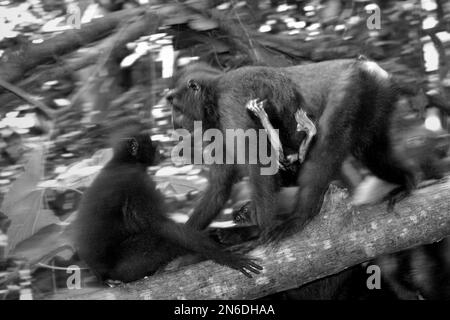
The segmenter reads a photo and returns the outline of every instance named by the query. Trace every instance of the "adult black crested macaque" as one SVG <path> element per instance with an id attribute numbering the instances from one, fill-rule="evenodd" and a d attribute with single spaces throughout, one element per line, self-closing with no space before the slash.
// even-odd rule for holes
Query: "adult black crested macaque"
<path id="1" fill-rule="evenodd" d="M 177 256 L 193 253 L 240 271 L 250 278 L 250 273 L 258 273 L 262 268 L 246 256 L 225 251 L 204 233 L 173 221 L 166 216 L 166 208 L 163 196 L 156 188 L 154 183 L 146 171 L 147 167 L 157 163 L 157 148 L 150 135 L 137 126 L 131 126 L 123 130 L 115 145 L 113 158 L 103 168 L 83 197 L 75 224 L 75 241 L 80 256 L 101 280 L 119 280 L 125 282 L 133 281 L 152 274 Z"/>
<path id="2" fill-rule="evenodd" d="M 258 67 L 244 67 L 224 73 L 203 64 L 188 66 L 175 77 L 175 89 L 166 97 L 173 107 L 174 126 L 192 129 L 194 120 L 203 121 L 203 128 L 234 129 L 262 128 L 260 121 L 252 117 L 245 107 L 248 101 L 256 98 L 267 101 L 266 111 L 274 128 L 279 129 L 282 146 L 297 150 L 304 136 L 298 139 L 297 125 L 294 115 L 300 107 L 316 125 L 317 133 L 300 168 L 297 181 L 299 187 L 294 208 L 288 218 L 278 223 L 273 218 L 276 183 L 274 177 L 261 175 L 249 164 L 249 175 L 253 190 L 252 201 L 255 205 L 258 225 L 266 231 L 266 239 L 277 240 L 302 228 L 320 209 L 324 196 L 329 184 L 339 172 L 343 162 L 350 154 L 359 160 L 378 177 L 399 186 L 391 194 L 391 200 L 410 192 L 415 185 L 414 176 L 394 155 L 389 135 L 390 122 L 397 96 L 394 84 L 387 72 L 373 62 L 359 59 L 329 61 L 307 65 L 282 68 Z M 205 228 L 217 215 L 227 199 L 241 167 L 237 165 L 224 165 L 214 164 L 210 171 L 210 184 L 188 222 L 190 226 L 200 229 Z"/>
<path id="3" fill-rule="evenodd" d="M 224 132 L 228 129 L 264 129 L 259 118 L 245 107 L 250 100 L 257 99 L 264 100 L 265 111 L 269 116 L 271 124 L 279 131 L 279 135 L 284 151 L 288 154 L 297 153 L 300 145 L 305 137 L 305 132 L 297 132 L 297 122 L 294 115 L 303 104 L 302 96 L 297 90 L 294 83 L 279 69 L 271 68 L 251 68 L 252 72 L 247 74 L 247 67 L 225 74 L 202 63 L 189 65 L 179 74 L 175 77 L 176 89 L 166 97 L 173 106 L 173 122 L 175 128 L 183 128 L 193 132 L 194 126 L 194 121 L 202 121 L 202 129 L 218 128 Z M 241 176 L 250 174 L 252 187 L 252 199 L 259 199 L 257 206 L 261 206 L 258 210 L 257 219 L 262 219 L 257 223 L 264 228 L 273 224 L 271 215 L 275 204 L 275 194 L 279 186 L 278 180 L 271 175 L 260 175 L 260 164 L 252 165 L 214 164 L 212 168 L 209 187 L 203 197 L 200 205 L 195 208 L 192 218 L 187 221 L 188 225 L 200 230 L 206 228 L 219 212 L 228 198 L 232 186 Z M 236 77 L 229 79 L 223 76 L 237 72 Z M 241 81 L 243 85 L 233 85 L 235 80 Z M 224 147 L 228 154 L 229 145 Z M 234 156 L 238 156 L 233 150 Z M 214 198 L 205 199 L 210 196 Z M 206 204 L 204 208 L 199 207 Z M 222 114 L 222 109 L 226 115 Z"/>

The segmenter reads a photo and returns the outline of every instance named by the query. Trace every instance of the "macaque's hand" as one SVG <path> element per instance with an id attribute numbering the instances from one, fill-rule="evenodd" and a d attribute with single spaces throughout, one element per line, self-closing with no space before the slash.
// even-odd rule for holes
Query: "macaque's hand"
<path id="1" fill-rule="evenodd" d="M 297 161 L 298 159 L 299 161 L 299 155 L 297 154 L 291 154 L 287 156 L 286 159 L 287 160 L 289 164 L 291 164 Z"/>
<path id="2" fill-rule="evenodd" d="M 306 112 L 301 109 L 295 113 L 295 118 L 297 122 L 297 131 L 303 131 L 309 134 L 310 133 L 311 133 L 313 137 L 315 135 L 317 131 L 315 126 L 312 120 L 307 116 Z"/>
<path id="3" fill-rule="evenodd" d="M 267 114 L 265 110 L 264 109 L 264 104 L 265 100 L 261 101 L 258 100 L 260 99 L 252 99 L 247 103 L 246 108 L 251 111 L 262 121 L 268 121 L 269 119 Z"/>
<path id="4" fill-rule="evenodd" d="M 305 160 L 306 154 L 308 150 L 313 137 L 317 134 L 317 130 L 313 122 L 308 117 L 305 111 L 301 109 L 295 113 L 295 118 L 297 122 L 297 131 L 302 131 L 306 132 L 307 136 L 302 142 L 299 148 L 298 157 L 300 164 Z"/>

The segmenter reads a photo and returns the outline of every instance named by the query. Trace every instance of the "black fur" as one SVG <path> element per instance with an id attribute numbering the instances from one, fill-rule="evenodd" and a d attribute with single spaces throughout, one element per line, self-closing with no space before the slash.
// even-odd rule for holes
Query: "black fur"
<path id="1" fill-rule="evenodd" d="M 249 277 L 251 272 L 258 273 L 261 268 L 250 259 L 242 255 L 227 252 L 203 233 L 172 221 L 165 215 L 166 208 L 163 196 L 156 190 L 155 185 L 146 172 L 147 167 L 156 163 L 156 147 L 149 135 L 133 129 L 125 130 L 117 141 L 112 159 L 101 171 L 83 197 L 76 223 L 76 243 L 80 257 L 84 259 L 98 277 L 102 280 L 112 279 L 127 282 L 136 280 L 152 274 L 159 268 L 178 256 L 194 252 L 205 258 L 241 271 Z"/>
<path id="2" fill-rule="evenodd" d="M 297 149 L 305 134 L 296 131 L 297 124 L 293 115 L 303 104 L 302 97 L 295 87 L 294 83 L 278 69 L 262 67 L 245 67 L 226 73 L 222 73 L 203 64 L 196 64 L 183 71 L 175 78 L 175 90 L 167 97 L 173 108 L 174 128 L 182 127 L 191 131 L 193 127 L 193 121 L 202 121 L 203 129 L 216 128 L 222 130 L 239 128 L 244 129 L 264 129 L 259 121 L 245 109 L 245 104 L 251 99 L 259 98 L 266 101 L 266 110 L 274 127 L 279 130 L 284 149 Z M 211 172 L 211 184 L 204 197 L 188 224 L 198 229 L 204 229 L 219 212 L 228 197 L 232 185 L 240 177 L 250 172 L 253 186 L 253 197 L 260 199 L 258 209 L 265 212 L 257 215 L 260 225 L 270 225 L 275 193 L 278 189 L 278 181 L 272 176 L 259 175 L 259 165 L 240 166 L 224 164 L 225 165 L 213 165 Z M 195 81 L 201 90 L 193 90 L 190 84 Z"/>
<path id="3" fill-rule="evenodd" d="M 189 129 L 193 117 L 218 129 L 237 128 L 245 129 L 257 127 L 259 123 L 252 120 L 244 107 L 250 99 L 267 99 L 269 116 L 275 128 L 280 130 L 280 138 L 283 145 L 291 143 L 298 149 L 299 142 L 294 135 L 296 127 L 294 113 L 300 105 L 317 123 L 318 133 L 308 152 L 297 179 L 299 187 L 295 207 L 288 220 L 284 219 L 279 226 L 274 227 L 274 193 L 276 189 L 273 177 L 259 175 L 259 171 L 250 165 L 249 172 L 253 190 L 252 201 L 255 205 L 258 224 L 264 229 L 270 228 L 268 239 L 275 240 L 300 229 L 320 210 L 324 194 L 330 183 L 340 171 L 341 165 L 347 156 L 352 155 L 363 162 L 376 176 L 400 186 L 395 195 L 401 191 L 408 193 L 414 186 L 414 175 L 394 156 L 389 135 L 389 127 L 397 96 L 390 79 L 368 67 L 370 62 L 362 60 L 334 60 L 310 65 L 282 68 L 246 67 L 225 73 L 214 71 L 211 75 L 203 65 L 197 73 L 194 66 L 177 78 L 176 88 L 168 98 L 174 107 L 174 115 L 178 112 L 179 126 Z M 205 228 L 220 211 L 228 197 L 239 170 L 236 165 L 214 165 L 211 169 L 210 185 L 188 223 L 199 230 Z M 200 83 L 200 90 L 193 93 L 185 83 L 192 79 Z M 202 111 L 206 109 L 214 109 L 209 112 L 217 115 L 213 122 Z M 277 114 L 282 116 L 275 120 Z"/>

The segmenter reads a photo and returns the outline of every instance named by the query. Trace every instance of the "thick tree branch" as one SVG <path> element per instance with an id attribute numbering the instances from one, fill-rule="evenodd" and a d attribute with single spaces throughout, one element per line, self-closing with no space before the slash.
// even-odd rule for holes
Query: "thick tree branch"
<path id="1" fill-rule="evenodd" d="M 70 73 L 94 63 L 98 62 L 97 70 L 101 69 L 108 59 L 117 61 L 122 58 L 127 54 L 125 47 L 126 43 L 132 41 L 149 32 L 154 32 L 160 24 L 160 17 L 148 11 L 142 17 L 122 26 L 117 32 L 101 41 L 100 43 L 83 53 L 77 53 L 74 57 L 66 59 L 64 63 L 59 65 L 51 70 L 46 70 L 34 74 L 29 79 L 19 82 L 17 86 L 10 84 L 2 79 L 0 79 L 0 88 L 4 88 L 13 94 L 7 93 L 0 95 L 0 105 L 7 105 L 13 101 L 17 96 L 40 109 L 51 118 L 65 113 L 71 106 L 58 110 L 53 110 L 46 108 L 44 104 L 24 92 L 30 87 L 49 79 L 55 78 L 64 74 Z M 82 94 L 92 81 L 87 81 L 79 91 Z M 78 96 L 72 99 L 72 105 L 76 102 Z M 95 79 L 97 71 L 90 78 Z"/>
<path id="2" fill-rule="evenodd" d="M 250 280 L 238 272 L 209 261 L 190 266 L 173 272 L 160 274 L 129 284 L 115 288 L 88 290 L 74 290 L 62 293 L 52 297 L 58 299 L 253 299 L 300 286 L 317 279 L 337 273 L 347 268 L 384 254 L 400 251 L 420 244 L 431 243 L 450 235 L 450 177 L 440 182 L 416 191 L 413 195 L 397 204 L 393 212 L 387 212 L 385 204 L 358 208 L 351 206 L 347 194 L 335 187 L 331 187 L 321 212 L 302 232 L 284 241 L 276 248 L 258 248 L 250 254 L 261 259 L 264 269 L 263 273 Z"/>
<path id="3" fill-rule="evenodd" d="M 41 64 L 58 60 L 60 56 L 76 50 L 82 46 L 103 38 L 112 33 L 119 24 L 134 19 L 139 19 L 139 16 L 146 12 L 142 9 L 135 9 L 123 10 L 93 21 L 84 25 L 79 29 L 70 30 L 55 36 L 39 44 L 27 44 L 18 50 L 12 51 L 8 51 L 1 57 L 0 62 L 1 71 L 0 75 L 5 81 L 13 83 L 22 78 L 25 73 L 31 69 Z"/>

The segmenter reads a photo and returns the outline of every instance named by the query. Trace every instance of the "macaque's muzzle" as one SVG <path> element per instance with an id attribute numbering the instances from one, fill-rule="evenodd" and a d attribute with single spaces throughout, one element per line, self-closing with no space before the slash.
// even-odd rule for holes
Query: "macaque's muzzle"
<path id="1" fill-rule="evenodd" d="M 174 130 L 184 128 L 183 125 L 184 120 L 184 116 L 179 112 L 178 112 L 173 109 L 172 112 L 172 122 Z"/>
<path id="2" fill-rule="evenodd" d="M 165 97 L 168 103 L 172 105 L 174 97 L 174 90 L 172 89 L 173 90 L 169 90 Z"/>
<path id="3" fill-rule="evenodd" d="M 179 112 L 175 110 L 174 101 L 174 97 L 175 89 L 174 91 L 173 89 L 169 91 L 166 96 L 166 99 L 168 103 L 172 109 L 172 121 L 173 129 L 179 129 L 184 127 L 182 125 L 183 121 L 183 115 Z"/>

